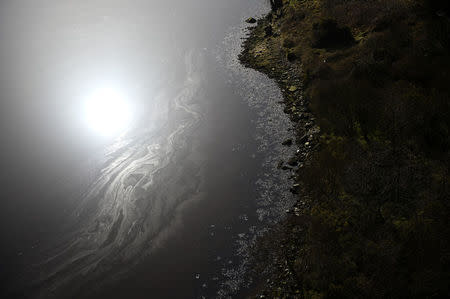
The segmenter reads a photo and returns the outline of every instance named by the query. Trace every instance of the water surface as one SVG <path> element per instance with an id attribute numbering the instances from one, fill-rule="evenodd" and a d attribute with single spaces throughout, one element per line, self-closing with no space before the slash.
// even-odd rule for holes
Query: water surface
<path id="1" fill-rule="evenodd" d="M 1 4 L 0 49 L 2 104 L 2 178 L 5 183 L 2 192 L 2 279 L 5 293 L 40 298 L 56 297 L 153 298 L 204 298 L 239 296 L 251 282 L 247 276 L 248 246 L 293 203 L 287 187 L 287 174 L 275 169 L 280 157 L 288 157 L 294 149 L 281 148 L 280 142 L 289 135 L 290 124 L 278 103 L 282 95 L 275 85 L 262 74 L 243 68 L 237 61 L 241 40 L 246 34 L 243 20 L 250 15 L 264 14 L 268 8 L 265 1 L 209 0 L 159 2 L 155 1 L 95 1 L 83 2 L 47 1 L 6 1 Z M 80 100 L 90 90 L 106 85 L 120 88 L 137 109 L 132 125 L 125 134 L 108 138 L 100 137 L 82 128 L 80 121 Z"/>

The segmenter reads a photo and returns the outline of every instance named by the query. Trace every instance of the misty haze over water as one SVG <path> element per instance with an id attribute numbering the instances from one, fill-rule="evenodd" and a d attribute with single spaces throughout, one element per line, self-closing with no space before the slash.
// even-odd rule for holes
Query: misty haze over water
<path id="1" fill-rule="evenodd" d="M 264 76 L 239 65 L 237 60 L 246 17 L 267 12 L 268 2 L 255 0 L 131 1 L 15 1 L 0 4 L 1 170 L 1 287 L 8 296 L 40 298 L 57 297 L 131 297 L 178 298 L 217 297 L 237 294 L 251 282 L 245 280 L 245 249 L 259 233 L 279 217 L 292 200 L 287 190 L 285 174 L 274 171 L 279 154 L 289 155 L 289 149 L 280 148 L 280 141 L 288 135 L 289 121 L 276 104 L 282 93 Z M 134 113 L 124 132 L 111 135 L 99 134 L 86 126 L 83 103 L 92 93 L 101 88 L 118 90 Z"/>

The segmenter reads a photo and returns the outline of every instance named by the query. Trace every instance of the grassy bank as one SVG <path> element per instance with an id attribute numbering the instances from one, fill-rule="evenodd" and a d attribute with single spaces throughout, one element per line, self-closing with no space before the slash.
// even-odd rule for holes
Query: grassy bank
<path id="1" fill-rule="evenodd" d="M 259 292 L 267 297 L 294 298 L 404 298 L 448 297 L 450 276 L 449 131 L 450 54 L 450 14 L 448 1 L 393 0 L 285 0 L 252 29 L 240 59 L 245 65 L 260 70 L 276 80 L 285 95 L 285 110 L 295 124 L 298 153 L 279 167 L 296 175 L 292 191 L 300 195 L 288 218 L 262 240 L 256 250 L 255 256 L 261 269 L 268 268 L 270 276 Z"/>

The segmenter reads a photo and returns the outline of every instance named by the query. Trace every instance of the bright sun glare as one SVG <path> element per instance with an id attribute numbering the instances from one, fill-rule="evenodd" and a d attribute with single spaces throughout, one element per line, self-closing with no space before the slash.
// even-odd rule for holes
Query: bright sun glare
<path id="1" fill-rule="evenodd" d="M 99 89 L 95 91 L 87 98 L 85 106 L 85 120 L 90 129 L 103 136 L 110 136 L 119 134 L 125 131 L 131 120 L 131 108 L 125 97 L 119 92 L 113 89 L 103 88 L 105 89 Z"/>

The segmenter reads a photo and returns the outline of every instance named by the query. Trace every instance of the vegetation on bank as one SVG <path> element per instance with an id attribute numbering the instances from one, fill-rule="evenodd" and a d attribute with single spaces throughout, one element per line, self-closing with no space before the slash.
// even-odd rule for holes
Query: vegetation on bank
<path id="1" fill-rule="evenodd" d="M 271 267 L 273 273 L 261 291 L 267 297 L 294 298 L 438 298 L 450 296 L 450 252 L 449 139 L 450 47 L 450 12 L 448 0 L 284 0 L 271 2 L 274 9 L 253 28 L 241 57 L 243 63 L 266 73 L 277 81 L 285 95 L 286 111 L 297 125 L 297 144 L 303 153 L 285 168 L 295 172 L 299 201 L 292 215 L 261 242 L 259 252 L 264 267 Z M 306 141 L 304 116 L 309 114 L 315 115 L 312 119 L 320 129 Z"/>

